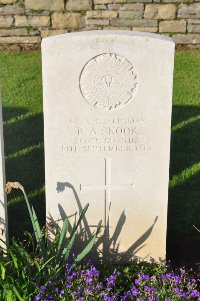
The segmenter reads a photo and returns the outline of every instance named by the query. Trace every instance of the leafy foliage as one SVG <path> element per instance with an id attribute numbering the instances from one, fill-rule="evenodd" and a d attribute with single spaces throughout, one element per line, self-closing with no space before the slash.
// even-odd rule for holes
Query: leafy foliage
<path id="1" fill-rule="evenodd" d="M 46 232 L 41 230 L 34 208 L 30 206 L 29 200 L 23 187 L 19 182 L 8 182 L 6 186 L 6 190 L 9 194 L 13 188 L 20 189 L 23 193 L 29 213 L 34 232 L 35 239 L 27 232 L 28 240 L 26 244 L 21 243 L 14 239 L 10 245 L 7 245 L 0 259 L 1 277 L 0 287 L 2 292 L 0 296 L 2 300 L 11 301 L 18 300 L 23 301 L 30 300 L 35 291 L 40 283 L 47 283 L 49 279 L 54 279 L 69 259 L 79 227 L 89 206 L 88 203 L 81 213 L 77 222 L 72 226 L 66 217 L 61 230 L 57 226 L 55 235 L 52 239 L 51 243 L 47 243 L 48 237 Z M 82 260 L 91 250 L 95 243 L 96 237 L 101 227 L 101 220 L 98 225 L 95 233 L 87 245 L 73 261 L 72 264 L 74 266 Z M 28 252 L 28 248 L 32 251 Z"/>

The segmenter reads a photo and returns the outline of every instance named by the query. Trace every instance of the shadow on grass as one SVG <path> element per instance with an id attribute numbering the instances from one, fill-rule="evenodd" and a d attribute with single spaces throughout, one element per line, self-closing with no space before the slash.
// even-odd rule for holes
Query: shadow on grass
<path id="1" fill-rule="evenodd" d="M 39 217 L 41 224 L 45 223 L 44 181 L 44 161 L 43 132 L 43 115 L 41 114 L 33 115 L 29 116 L 26 110 L 18 108 L 3 108 L 4 132 L 4 144 L 6 160 L 6 177 L 7 181 L 18 181 L 24 186 L 29 198 L 35 209 Z M 33 231 L 25 202 L 20 191 L 15 190 L 8 197 L 8 218 L 9 236 L 23 238 L 24 230 L 32 232 Z"/>
<path id="2" fill-rule="evenodd" d="M 200 234 L 193 228 L 193 224 L 200 228 L 200 108 L 196 106 L 173 106 L 172 125 L 171 148 L 170 173 L 170 179 L 173 185 L 170 185 L 169 190 L 168 221 L 167 250 L 167 258 L 177 263 L 184 263 L 184 264 L 196 262 L 200 260 L 200 254 L 199 250 L 200 242 Z"/>
<path id="3" fill-rule="evenodd" d="M 200 260 L 200 254 L 199 250 L 200 242 L 200 234 L 196 232 L 192 225 L 200 226 L 200 117 L 200 108 L 196 106 L 173 106 L 171 149 L 170 176 L 171 183 L 175 178 L 174 185 L 170 185 L 169 194 L 168 224 L 167 247 L 167 258 L 177 263 L 189 263 Z M 28 115 L 29 112 L 19 108 L 3 108 L 4 130 L 5 149 L 6 159 L 6 174 L 7 180 L 21 182 L 25 188 L 40 220 L 41 225 L 45 225 L 44 166 L 43 129 L 43 118 L 42 114 L 32 115 Z M 24 230 L 28 230 L 32 232 L 29 216 L 24 199 L 19 191 L 14 191 L 8 198 L 8 203 L 9 231 L 10 237 L 14 236 L 22 238 Z"/>

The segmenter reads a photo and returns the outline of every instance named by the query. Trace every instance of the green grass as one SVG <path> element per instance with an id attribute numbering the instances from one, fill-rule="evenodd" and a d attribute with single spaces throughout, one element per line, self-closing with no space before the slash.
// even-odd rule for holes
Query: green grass
<path id="1" fill-rule="evenodd" d="M 175 62 L 174 86 L 173 101 L 172 127 L 171 150 L 170 174 L 169 197 L 168 228 L 168 255 L 170 258 L 181 259 L 187 261 L 200 259 L 199 247 L 200 243 L 200 234 L 195 231 L 192 225 L 200 226 L 200 52 L 195 51 L 193 52 L 177 52 Z"/>
<path id="2" fill-rule="evenodd" d="M 167 250 L 169 259 L 188 261 L 200 258 L 200 253 L 198 249 L 200 244 L 200 235 L 194 229 L 192 225 L 200 226 L 200 52 L 195 51 L 187 52 L 182 51 L 176 53 L 174 83 L 172 129 L 171 157 L 170 170 L 169 203 Z M 42 93 L 41 66 L 41 52 L 19 53 L 13 53 L 5 52 L 0 54 L 0 80 L 2 89 L 5 147 L 7 180 L 19 181 L 25 186 L 31 201 L 34 205 L 43 225 L 45 209 L 44 194 L 44 161 L 43 138 Z M 10 236 L 18 235 L 25 229 L 30 230 L 31 228 L 25 204 L 22 198 L 17 191 L 8 197 L 9 226 Z"/>
<path id="3" fill-rule="evenodd" d="M 13 53 L 5 52 L 0 54 L 0 78 L 2 94 L 3 110 L 5 148 L 7 181 L 18 181 L 22 183 L 26 189 L 34 205 L 42 223 L 45 222 L 43 215 L 45 211 L 44 182 L 44 157 L 43 134 L 42 94 L 41 63 L 40 52 L 24 53 Z M 30 220 L 27 214 L 27 209 L 20 192 L 17 191 L 8 196 L 9 232 L 10 236 L 20 236 L 24 229 L 31 230 Z"/>

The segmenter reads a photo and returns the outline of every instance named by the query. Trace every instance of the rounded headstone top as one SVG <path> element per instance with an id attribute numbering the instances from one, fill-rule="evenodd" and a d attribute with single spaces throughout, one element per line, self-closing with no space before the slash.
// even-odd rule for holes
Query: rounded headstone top
<path id="1" fill-rule="evenodd" d="M 136 38 L 144 38 L 151 39 L 166 43 L 170 43 L 175 45 L 171 37 L 166 36 L 158 34 L 145 32 L 137 32 L 126 30 L 95 30 L 91 31 L 73 32 L 52 36 L 48 37 L 42 39 L 42 45 L 46 43 L 47 42 L 60 40 L 72 38 L 90 37 L 101 36 L 107 36 L 105 37 L 112 36 L 120 36 Z"/>

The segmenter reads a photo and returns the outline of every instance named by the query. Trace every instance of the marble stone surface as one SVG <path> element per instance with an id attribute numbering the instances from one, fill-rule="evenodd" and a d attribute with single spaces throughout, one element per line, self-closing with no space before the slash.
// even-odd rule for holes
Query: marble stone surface
<path id="1" fill-rule="evenodd" d="M 8 232 L 7 225 L 8 227 L 7 210 L 7 200 L 5 190 L 6 179 L 5 178 L 5 167 L 4 148 L 3 130 L 2 113 L 2 105 L 0 100 L 0 237 L 4 242 L 8 241 Z M 0 242 L 0 246 L 4 247 L 5 249 L 5 245 L 1 240 Z"/>
<path id="2" fill-rule="evenodd" d="M 95 31 L 91 32 L 71 33 L 43 39 L 42 46 L 45 142 L 46 188 L 46 211 L 48 220 L 58 221 L 66 214 L 72 223 L 84 206 L 89 202 L 89 208 L 79 234 L 81 238 L 90 237 L 99 221 L 103 219 L 103 227 L 98 239 L 97 246 L 104 260 L 116 262 L 136 259 L 165 258 L 166 246 L 167 215 L 171 118 L 174 54 L 174 44 L 170 38 L 153 34 L 124 31 Z"/>

